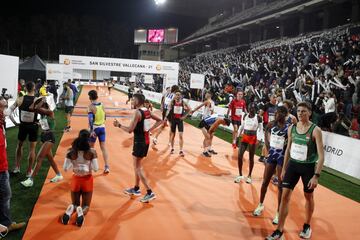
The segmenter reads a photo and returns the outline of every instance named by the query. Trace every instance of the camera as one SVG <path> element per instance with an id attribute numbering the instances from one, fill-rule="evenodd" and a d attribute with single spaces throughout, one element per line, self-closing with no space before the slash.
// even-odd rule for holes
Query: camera
<path id="1" fill-rule="evenodd" d="M 2 88 L 1 96 L 6 100 L 7 100 L 11 98 L 13 97 L 11 95 L 6 93 L 7 92 L 7 88 Z"/>

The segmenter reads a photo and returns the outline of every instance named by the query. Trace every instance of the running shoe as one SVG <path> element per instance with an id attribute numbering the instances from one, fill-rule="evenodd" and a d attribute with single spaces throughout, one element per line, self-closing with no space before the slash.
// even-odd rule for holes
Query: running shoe
<path id="1" fill-rule="evenodd" d="M 276 176 L 275 175 L 272 179 L 272 184 L 276 186 L 278 185 L 279 181 L 278 182 L 278 177 Z"/>
<path id="2" fill-rule="evenodd" d="M 265 157 L 264 156 L 260 156 L 259 161 L 259 162 L 263 162 L 264 164 L 265 160 Z"/>
<path id="3" fill-rule="evenodd" d="M 283 233 L 281 231 L 277 230 L 275 230 L 272 234 L 267 237 L 266 236 L 266 240 L 281 240 L 285 239 L 283 237 Z"/>
<path id="4" fill-rule="evenodd" d="M 141 197 L 140 202 L 145 203 L 149 203 L 151 201 L 156 199 L 156 196 L 152 191 L 151 194 L 146 194 L 142 199 Z"/>
<path id="5" fill-rule="evenodd" d="M 104 174 L 109 174 L 110 173 L 110 169 L 108 165 L 105 165 L 104 172 Z"/>
<path id="6" fill-rule="evenodd" d="M 153 144 L 156 145 L 157 145 L 157 138 L 153 138 Z"/>
<path id="7" fill-rule="evenodd" d="M 26 174 L 27 179 L 28 178 L 32 177 L 33 170 L 32 170 Z"/>
<path id="8" fill-rule="evenodd" d="M 140 196 L 141 194 L 141 193 L 140 189 L 136 190 L 134 189 L 136 188 L 130 188 L 125 190 L 124 189 L 124 193 L 131 196 Z"/>
<path id="9" fill-rule="evenodd" d="M 14 174 L 20 173 L 20 167 L 15 167 L 13 171 L 11 172 Z"/>
<path id="10" fill-rule="evenodd" d="M 28 188 L 33 186 L 33 180 L 30 178 L 29 178 L 26 180 L 21 182 L 21 183 L 24 187 L 28 187 Z"/>
<path id="11" fill-rule="evenodd" d="M 237 147 L 236 143 L 233 143 L 232 146 L 233 149 L 236 149 Z"/>
<path id="12" fill-rule="evenodd" d="M 234 180 L 235 183 L 240 183 L 242 179 L 243 181 L 244 177 L 239 175 L 240 176 L 237 176 Z"/>
<path id="13" fill-rule="evenodd" d="M 74 205 L 72 204 L 70 204 L 67 208 L 64 214 L 61 218 L 61 220 L 62 224 L 67 225 L 70 219 L 72 214 L 74 211 Z"/>
<path id="14" fill-rule="evenodd" d="M 303 225 L 303 230 L 301 231 L 299 235 L 300 237 L 301 238 L 306 239 L 310 239 L 312 232 L 311 227 L 310 229 L 310 225 L 306 224 Z"/>
<path id="15" fill-rule="evenodd" d="M 207 152 L 203 152 L 202 155 L 206 157 L 210 157 L 212 156 L 208 153 L 210 152 L 205 151 Z"/>
<path id="16" fill-rule="evenodd" d="M 254 216 L 258 216 L 262 215 L 262 213 L 264 209 L 264 205 L 260 203 L 259 204 L 255 210 L 254 210 L 253 214 Z"/>
<path id="17" fill-rule="evenodd" d="M 61 175 L 56 175 L 55 177 L 50 180 L 50 182 L 55 183 L 60 181 L 63 180 L 63 176 Z"/>
<path id="18" fill-rule="evenodd" d="M 70 126 L 64 128 L 64 132 L 70 132 L 72 130 Z"/>
<path id="19" fill-rule="evenodd" d="M 183 157 L 185 156 L 183 151 L 180 151 L 179 154 L 182 158 Z"/>
<path id="20" fill-rule="evenodd" d="M 208 152 L 214 155 L 215 155 L 219 154 L 213 150 L 209 150 Z"/>
<path id="21" fill-rule="evenodd" d="M 171 149 L 170 154 L 174 154 L 174 149 Z"/>
<path id="22" fill-rule="evenodd" d="M 251 177 L 247 177 L 246 182 L 246 183 L 251 184 L 252 182 L 252 181 Z"/>
<path id="23" fill-rule="evenodd" d="M 277 225 L 278 225 L 279 219 L 279 213 L 277 212 L 272 222 L 272 224 Z"/>
<path id="24" fill-rule="evenodd" d="M 77 216 L 75 223 L 78 227 L 81 227 L 83 224 L 85 219 L 84 216 L 83 211 L 81 206 L 79 206 L 76 208 Z"/>

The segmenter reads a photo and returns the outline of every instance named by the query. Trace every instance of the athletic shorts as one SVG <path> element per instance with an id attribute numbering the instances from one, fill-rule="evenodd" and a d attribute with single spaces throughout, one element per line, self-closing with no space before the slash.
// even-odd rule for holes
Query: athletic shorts
<path id="1" fill-rule="evenodd" d="M 283 166 L 284 156 L 279 156 L 281 155 L 276 153 L 272 154 L 270 153 L 267 158 L 267 163 L 270 164 L 274 165 Z"/>
<path id="2" fill-rule="evenodd" d="M 290 160 L 287 168 L 285 174 L 284 178 L 282 182 L 282 187 L 286 188 L 291 189 L 293 190 L 301 177 L 303 185 L 304 192 L 309 193 L 313 192 L 314 190 L 315 189 L 310 189 L 308 188 L 308 184 L 312 177 L 314 176 L 315 172 L 315 163 L 298 163 Z"/>
<path id="3" fill-rule="evenodd" d="M 257 143 L 257 136 L 255 135 L 249 135 L 243 134 L 242 136 L 241 143 L 245 143 L 254 145 L 255 144 Z"/>
<path id="4" fill-rule="evenodd" d="M 199 126 L 200 130 L 201 128 L 205 128 L 207 130 L 211 129 L 210 128 L 210 127 L 203 119 L 199 124 L 198 128 Z"/>
<path id="5" fill-rule="evenodd" d="M 55 136 L 53 132 L 51 131 L 45 131 L 41 133 L 41 142 L 43 143 L 48 142 L 55 143 Z"/>
<path id="6" fill-rule="evenodd" d="M 147 144 L 144 142 L 134 142 L 133 146 L 133 150 L 132 155 L 136 157 L 141 158 L 146 157 L 148 152 L 149 146 L 149 144 Z"/>
<path id="7" fill-rule="evenodd" d="M 20 124 L 19 127 L 18 136 L 18 140 L 23 142 L 23 141 L 27 140 L 26 139 L 28 135 L 28 137 L 29 142 L 37 142 L 38 134 L 38 128 L 39 128 L 37 124 Z"/>
<path id="8" fill-rule="evenodd" d="M 94 131 L 96 135 L 96 137 L 92 137 L 92 135 L 89 140 L 90 142 L 95 143 L 97 138 L 98 138 L 100 142 L 105 142 L 106 136 L 106 134 L 105 127 L 96 127 L 98 128 L 94 128 Z"/>
<path id="9" fill-rule="evenodd" d="M 241 120 L 232 120 L 231 123 L 232 121 L 232 125 L 237 125 L 239 127 L 241 124 Z"/>
<path id="10" fill-rule="evenodd" d="M 178 127 L 178 131 L 181 132 L 185 131 L 184 130 L 184 127 L 183 120 L 176 118 L 174 118 L 171 122 L 171 132 L 174 133 L 176 132 L 176 127 Z"/>
<path id="11" fill-rule="evenodd" d="M 72 176 L 71 185 L 71 191 L 74 192 L 92 192 L 93 190 L 93 177 L 92 175 L 82 176 L 78 176 L 74 175 Z"/>
<path id="12" fill-rule="evenodd" d="M 74 107 L 72 106 L 65 106 L 65 113 L 70 113 L 71 115 L 74 109 Z"/>
<path id="13" fill-rule="evenodd" d="M 168 117 L 166 117 L 167 109 L 163 109 L 165 110 L 162 112 L 162 120 L 166 120 L 165 119 L 169 121 L 170 121 L 172 120 Z"/>

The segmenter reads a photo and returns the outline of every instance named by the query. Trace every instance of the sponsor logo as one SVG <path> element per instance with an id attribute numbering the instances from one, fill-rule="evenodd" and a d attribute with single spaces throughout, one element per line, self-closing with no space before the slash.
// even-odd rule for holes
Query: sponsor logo
<path id="1" fill-rule="evenodd" d="M 338 156 L 342 156 L 344 152 L 342 149 L 333 147 L 331 146 L 324 145 L 324 151 L 331 154 Z"/>
<path id="2" fill-rule="evenodd" d="M 156 70 L 159 71 L 162 69 L 161 65 L 159 64 L 156 66 Z"/>
<path id="3" fill-rule="evenodd" d="M 70 59 L 64 59 L 64 64 L 66 65 L 70 65 Z"/>

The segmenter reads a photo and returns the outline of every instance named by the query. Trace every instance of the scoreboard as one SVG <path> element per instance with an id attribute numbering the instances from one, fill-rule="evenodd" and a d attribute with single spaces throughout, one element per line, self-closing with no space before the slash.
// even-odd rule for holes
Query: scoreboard
<path id="1" fill-rule="evenodd" d="M 176 28 L 170 28 L 166 29 L 139 29 L 135 30 L 134 35 L 134 44 L 147 44 L 145 43 L 154 44 L 169 44 L 167 45 L 176 44 L 178 41 L 178 29 Z"/>

